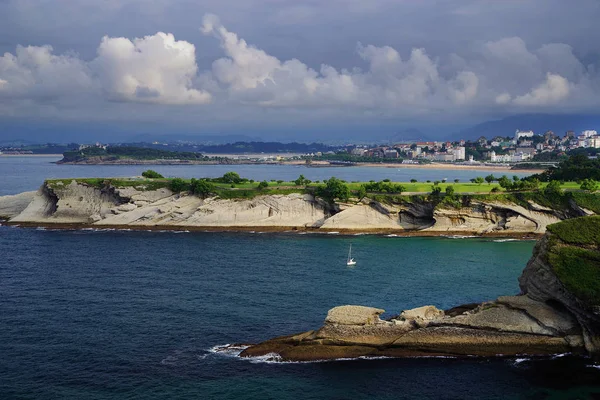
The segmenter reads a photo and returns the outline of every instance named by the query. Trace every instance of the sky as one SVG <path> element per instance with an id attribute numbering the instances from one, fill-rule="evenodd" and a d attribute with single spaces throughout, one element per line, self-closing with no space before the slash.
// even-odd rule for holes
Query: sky
<path id="1" fill-rule="evenodd" d="M 600 114 L 600 1 L 594 0 L 114 0 L 0 0 L 0 140 L 35 126 L 67 127 L 82 131 L 91 126 L 123 132 L 275 135 L 279 138 L 326 137 L 331 132 L 367 137 L 380 131 L 390 132 L 413 127 L 426 131 L 445 132 L 492 119 L 521 114 Z M 55 141 L 60 139 L 60 128 L 55 128 Z"/>

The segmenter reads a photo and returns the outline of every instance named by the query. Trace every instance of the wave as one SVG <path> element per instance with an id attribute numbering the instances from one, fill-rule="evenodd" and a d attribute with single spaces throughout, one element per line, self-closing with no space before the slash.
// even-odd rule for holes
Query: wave
<path id="1" fill-rule="evenodd" d="M 447 235 L 443 235 L 441 236 L 446 238 L 453 239 L 464 239 L 477 238 L 480 236 L 470 235 L 451 235 L 445 236 Z"/>
<path id="2" fill-rule="evenodd" d="M 341 232 L 335 231 L 331 231 L 333 232 L 327 232 L 328 235 L 337 235 Z"/>
<path id="3" fill-rule="evenodd" d="M 242 351 L 251 346 L 248 345 L 222 344 L 224 345 L 216 345 L 208 349 L 207 351 L 212 354 L 217 354 L 225 356 L 236 357 L 240 355 Z"/>
<path id="4" fill-rule="evenodd" d="M 387 234 L 389 235 L 385 235 L 385 237 L 391 238 L 398 237 L 400 236 L 396 234 Z"/>
<path id="5" fill-rule="evenodd" d="M 510 238 L 506 238 L 508 239 L 497 239 L 493 240 L 493 242 L 500 243 L 507 242 L 518 241 L 521 239 Z"/>
<path id="6" fill-rule="evenodd" d="M 235 358 L 255 364 L 302 364 L 325 363 L 364 360 L 377 360 L 394 359 L 398 357 L 380 356 L 363 356 L 352 358 L 339 358 L 327 360 L 299 361 L 289 361 L 283 360 L 281 356 L 277 353 L 269 353 L 261 356 L 249 357 L 240 357 L 241 353 L 251 345 L 233 344 L 225 344 L 221 345 L 216 345 L 206 350 L 209 353 L 198 357 L 200 359 L 204 359 L 210 354 L 233 358 Z M 455 359 L 458 357 L 452 356 L 417 356 L 413 357 L 407 357 L 414 359 Z"/>

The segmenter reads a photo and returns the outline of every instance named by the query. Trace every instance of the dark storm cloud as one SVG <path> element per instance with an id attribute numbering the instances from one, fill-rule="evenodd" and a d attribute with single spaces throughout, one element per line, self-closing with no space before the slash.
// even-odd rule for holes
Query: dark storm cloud
<path id="1" fill-rule="evenodd" d="M 361 0 L 300 1 L 296 0 L 105 0 L 1 0 L 0 5 L 0 55 L 0 92 L 0 116 L 41 115 L 52 118 L 152 119 L 159 115 L 192 125 L 204 125 L 209 115 L 213 123 L 228 124 L 230 128 L 250 122 L 275 125 L 290 122 L 290 117 L 305 125 L 308 116 L 317 120 L 348 118 L 370 120 L 399 118 L 416 120 L 433 117 L 456 123 L 470 118 L 536 111 L 581 112 L 599 107 L 600 81 L 598 72 L 600 3 L 596 0 L 476 0 L 383 0 L 366 2 Z"/>

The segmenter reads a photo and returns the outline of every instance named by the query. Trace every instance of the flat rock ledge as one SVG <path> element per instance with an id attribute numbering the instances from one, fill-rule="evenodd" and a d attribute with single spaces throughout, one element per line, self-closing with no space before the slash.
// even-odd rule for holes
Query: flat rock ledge
<path id="1" fill-rule="evenodd" d="M 382 321 L 379 316 L 384 313 L 383 309 L 351 305 L 335 307 L 329 311 L 322 327 L 318 330 L 276 338 L 248 347 L 241 353 L 240 357 L 253 357 L 277 354 L 282 361 L 311 361 L 366 357 L 414 357 L 449 356 L 456 357 L 479 356 L 485 357 L 526 355 L 546 355 L 569 352 L 578 353 L 586 352 L 581 329 L 575 317 L 563 309 L 555 309 L 550 305 L 523 296 L 504 296 L 494 301 L 475 305 L 466 305 L 443 311 L 431 305 L 403 311 L 394 317 Z"/>

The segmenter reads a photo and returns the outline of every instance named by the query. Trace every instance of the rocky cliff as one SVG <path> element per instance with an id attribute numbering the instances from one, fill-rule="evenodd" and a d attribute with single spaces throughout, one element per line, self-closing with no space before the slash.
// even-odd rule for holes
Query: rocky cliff
<path id="1" fill-rule="evenodd" d="M 310 194 L 264 195 L 248 199 L 201 198 L 193 195 L 173 193 L 165 188 L 150 190 L 142 185 L 121 187 L 106 186 L 100 187 L 74 181 L 47 182 L 35 195 L 17 196 L 19 201 L 10 196 L 0 197 L 0 217 L 13 223 L 46 224 L 73 224 L 116 227 L 201 228 L 245 229 L 266 228 L 275 230 L 302 229 L 348 232 L 379 232 L 435 234 L 478 234 L 501 235 L 544 234 L 547 225 L 584 212 L 575 204 L 568 212 L 550 209 L 531 202 L 518 204 L 507 200 L 483 200 L 473 196 L 461 203 L 450 205 L 415 196 L 403 196 L 401 201 L 386 202 L 366 198 L 358 202 L 330 204 Z"/>
<path id="2" fill-rule="evenodd" d="M 359 306 L 341 306 L 330 310 L 322 327 L 317 330 L 273 339 L 247 348 L 241 354 L 242 358 L 270 355 L 277 360 L 306 361 L 367 356 L 411 357 L 416 356 L 489 356 L 540 355 L 566 352 L 600 354 L 600 217 L 586 217 L 551 225 L 549 231 L 538 244 L 520 279 L 522 294 L 518 296 L 505 296 L 489 302 L 465 305 L 444 311 L 428 306 L 402 311 L 396 316 L 386 320 L 379 319 L 384 310 Z M 574 238 L 563 232 L 574 231 L 580 233 Z"/>

